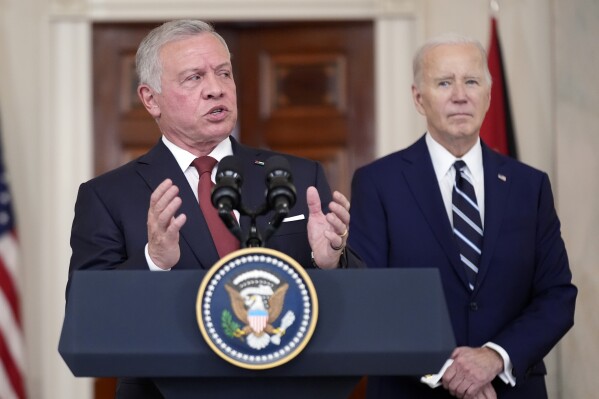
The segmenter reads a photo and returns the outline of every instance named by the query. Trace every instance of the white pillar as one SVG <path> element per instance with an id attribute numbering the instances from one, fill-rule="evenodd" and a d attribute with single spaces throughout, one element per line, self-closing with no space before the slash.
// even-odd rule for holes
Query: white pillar
<path id="1" fill-rule="evenodd" d="M 375 74 L 376 98 L 375 109 L 376 131 L 376 158 L 407 147 L 425 132 L 425 126 L 423 120 L 416 111 L 411 96 L 412 72 L 412 55 L 415 49 L 417 31 L 417 23 L 414 19 L 404 18 L 380 18 L 375 21 Z"/>
<path id="2" fill-rule="evenodd" d="M 81 19 L 54 20 L 50 18 L 46 26 L 42 49 L 43 79 L 40 85 L 42 131 L 39 144 L 42 149 L 40 163 L 44 177 L 40 182 L 42 194 L 40 221 L 41 240 L 39 274 L 41 283 L 38 307 L 41 311 L 39 316 L 43 331 L 37 338 L 41 341 L 40 357 L 43 376 L 41 383 L 41 395 L 33 397 L 76 399 L 92 398 L 90 381 L 86 379 L 75 379 L 58 353 L 57 347 L 64 314 L 65 299 L 64 295 L 71 251 L 69 246 L 70 228 L 78 185 L 92 176 L 92 167 L 91 78 L 91 28 L 88 21 Z"/>

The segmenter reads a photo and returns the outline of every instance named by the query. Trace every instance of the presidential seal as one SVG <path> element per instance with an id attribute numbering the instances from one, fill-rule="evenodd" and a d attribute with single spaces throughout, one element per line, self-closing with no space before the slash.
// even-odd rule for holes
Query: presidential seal
<path id="1" fill-rule="evenodd" d="M 299 354 L 307 344 L 313 333 L 317 321 L 318 311 L 318 302 L 314 287 L 307 273 L 296 261 L 281 252 L 264 248 L 246 248 L 232 253 L 223 258 L 208 271 L 201 283 L 196 304 L 196 313 L 200 331 L 210 347 L 218 356 L 239 367 L 250 369 L 264 369 L 276 367 L 289 361 Z"/>

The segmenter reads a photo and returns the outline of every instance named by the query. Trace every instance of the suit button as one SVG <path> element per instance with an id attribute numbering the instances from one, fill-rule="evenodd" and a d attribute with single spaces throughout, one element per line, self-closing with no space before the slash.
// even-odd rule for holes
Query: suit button
<path id="1" fill-rule="evenodd" d="M 471 311 L 477 311 L 478 309 L 478 304 L 475 302 L 470 302 L 469 306 Z"/>

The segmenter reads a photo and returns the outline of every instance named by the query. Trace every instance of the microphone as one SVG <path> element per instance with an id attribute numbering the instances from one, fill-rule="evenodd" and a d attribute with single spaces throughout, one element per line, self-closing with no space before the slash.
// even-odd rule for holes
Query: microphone
<path id="1" fill-rule="evenodd" d="M 241 195 L 240 188 L 243 182 L 241 171 L 238 161 L 234 156 L 226 156 L 219 163 L 215 179 L 216 184 L 212 191 L 211 198 L 213 206 L 217 209 L 219 216 L 223 221 L 229 230 L 236 236 L 240 237 L 239 225 L 232 214 L 233 209 L 238 209 L 241 203 Z"/>
<path id="2" fill-rule="evenodd" d="M 296 190 L 294 185 L 289 163 L 287 159 L 279 155 L 275 155 L 268 159 L 266 163 L 266 175 L 267 191 L 266 198 L 268 207 L 275 211 L 275 218 L 270 224 L 276 229 L 288 213 L 290 208 L 294 206 L 296 201 Z"/>

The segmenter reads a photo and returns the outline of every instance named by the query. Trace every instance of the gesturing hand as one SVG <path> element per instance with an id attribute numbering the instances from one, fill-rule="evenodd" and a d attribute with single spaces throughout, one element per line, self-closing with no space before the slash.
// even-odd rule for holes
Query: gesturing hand
<path id="1" fill-rule="evenodd" d="M 179 231 L 186 221 L 186 217 L 183 213 L 175 217 L 176 212 L 180 208 L 182 201 L 178 195 L 179 190 L 170 179 L 166 179 L 155 189 L 150 198 L 150 204 L 148 214 L 147 226 L 148 230 L 148 249 L 149 255 L 155 265 L 163 269 L 169 269 L 175 265 L 179 260 L 180 256 L 179 239 Z"/>
<path id="2" fill-rule="evenodd" d="M 330 212 L 325 215 L 322 211 L 321 202 L 318 192 L 315 187 L 309 187 L 306 194 L 309 212 L 307 229 L 309 242 L 314 254 L 314 261 L 320 268 L 327 269 L 334 268 L 339 264 L 339 260 L 347 241 L 350 216 L 349 212 L 350 206 L 350 202 L 344 195 L 337 191 L 333 192 L 333 201 L 330 202 L 329 207 Z"/>

